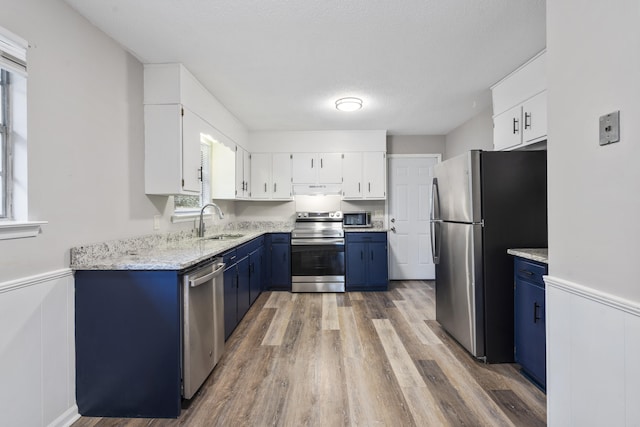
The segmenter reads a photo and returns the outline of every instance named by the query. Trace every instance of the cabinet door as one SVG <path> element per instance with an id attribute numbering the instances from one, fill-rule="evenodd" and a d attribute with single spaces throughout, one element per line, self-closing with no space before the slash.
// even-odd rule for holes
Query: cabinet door
<path id="1" fill-rule="evenodd" d="M 235 180 L 236 190 L 235 192 L 236 198 L 243 198 L 244 196 L 246 184 L 244 180 L 244 151 L 245 151 L 242 147 L 236 146 L 236 153 L 235 160 L 236 164 L 235 169 Z"/>
<path id="2" fill-rule="evenodd" d="M 249 254 L 249 290 L 250 304 L 252 305 L 260 294 L 262 286 L 262 260 L 263 248 L 261 247 Z"/>
<path id="3" fill-rule="evenodd" d="M 363 181 L 365 185 L 364 192 L 365 198 L 385 199 L 386 195 L 386 153 L 382 152 L 368 152 L 363 154 Z"/>
<path id="4" fill-rule="evenodd" d="M 370 286 L 377 288 L 382 288 L 386 289 L 388 285 L 388 270 L 387 247 L 386 242 L 373 242 L 368 244 L 368 260 L 367 258 L 368 265 L 367 272 L 368 274 L 367 281 Z"/>
<path id="5" fill-rule="evenodd" d="M 318 183 L 323 184 L 342 183 L 342 153 L 322 153 L 318 155 L 317 165 L 318 169 Z"/>
<path id="6" fill-rule="evenodd" d="M 545 292 L 543 288 L 522 279 L 517 279 L 515 293 L 515 359 L 529 375 L 545 388 L 546 382 L 546 362 L 545 358 L 546 350 L 545 327 Z"/>
<path id="7" fill-rule="evenodd" d="M 207 125 L 202 119 L 187 109 L 183 107 L 182 128 L 182 167 L 183 171 L 182 186 L 184 191 L 194 191 L 199 193 L 201 186 L 200 173 L 201 164 L 200 151 L 201 133 L 206 129 Z"/>
<path id="8" fill-rule="evenodd" d="M 523 143 L 526 144 L 541 141 L 547 136 L 547 98 L 546 91 L 545 91 L 535 96 L 523 104 Z"/>
<path id="9" fill-rule="evenodd" d="M 237 288 L 238 292 L 237 309 L 237 322 L 239 323 L 250 307 L 250 278 L 249 257 L 247 256 L 240 260 L 237 264 L 238 271 Z"/>
<path id="10" fill-rule="evenodd" d="M 363 197 L 363 184 L 362 180 L 363 176 L 363 157 L 362 153 L 345 153 L 342 164 L 343 176 L 343 198 L 354 198 L 358 199 Z"/>
<path id="11" fill-rule="evenodd" d="M 314 184 L 317 180 L 317 170 L 319 166 L 314 153 L 294 153 L 292 156 L 292 176 L 294 184 Z"/>
<path id="12" fill-rule="evenodd" d="M 237 269 L 235 264 L 226 269 L 224 272 L 224 308 L 225 330 L 225 340 L 228 339 L 238 323 L 237 316 Z"/>
<path id="13" fill-rule="evenodd" d="M 494 117 L 494 150 L 496 151 L 509 149 L 517 146 L 521 144 L 521 130 L 522 126 L 521 117 L 521 106 L 517 106 Z"/>
<path id="14" fill-rule="evenodd" d="M 200 159 L 200 151 L 199 134 L 196 130 L 198 117 L 186 110 L 186 119 L 182 115 L 182 105 L 144 105 L 145 145 L 145 194 L 173 195 L 177 194 L 196 195 L 200 193 L 199 177 Z M 183 145 L 183 137 L 186 138 L 187 145 Z"/>
<path id="15" fill-rule="evenodd" d="M 272 159 L 272 199 L 291 199 L 292 168 L 292 164 L 291 155 L 288 153 L 274 153 Z"/>
<path id="16" fill-rule="evenodd" d="M 271 250 L 271 286 L 275 289 L 291 289 L 290 245 L 289 243 L 272 243 Z"/>
<path id="17" fill-rule="evenodd" d="M 364 243 L 352 243 L 348 242 L 345 247 L 346 257 L 346 276 L 345 278 L 347 291 L 350 287 L 357 286 L 363 286 L 366 282 L 367 248 L 368 244 Z"/>
<path id="18" fill-rule="evenodd" d="M 251 174 L 252 184 L 251 199 L 268 199 L 271 195 L 271 154 L 265 153 L 255 153 L 251 155 Z"/>
<path id="19" fill-rule="evenodd" d="M 250 196 L 251 190 L 251 155 L 247 150 L 243 150 L 243 179 L 245 183 L 245 190 L 243 195 L 246 199 Z"/>

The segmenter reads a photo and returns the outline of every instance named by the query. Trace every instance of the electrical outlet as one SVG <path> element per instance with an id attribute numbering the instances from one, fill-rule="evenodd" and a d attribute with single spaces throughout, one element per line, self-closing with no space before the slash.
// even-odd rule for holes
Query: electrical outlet
<path id="1" fill-rule="evenodd" d="M 601 146 L 617 142 L 620 140 L 620 134 L 619 111 L 616 111 L 599 117 L 599 143 Z"/>
<path id="2" fill-rule="evenodd" d="M 159 230 L 160 228 L 160 215 L 154 215 L 153 221 L 154 219 L 153 225 L 153 229 L 155 230 Z"/>

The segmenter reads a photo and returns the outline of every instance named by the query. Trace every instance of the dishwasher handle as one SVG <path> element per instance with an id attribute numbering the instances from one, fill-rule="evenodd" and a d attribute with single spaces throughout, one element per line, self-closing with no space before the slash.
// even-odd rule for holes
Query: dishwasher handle
<path id="1" fill-rule="evenodd" d="M 223 271 L 226 265 L 226 264 L 222 262 L 217 264 L 216 265 L 216 269 L 209 273 L 203 276 L 189 281 L 189 287 L 195 287 L 199 286 L 204 283 L 217 276 Z"/>

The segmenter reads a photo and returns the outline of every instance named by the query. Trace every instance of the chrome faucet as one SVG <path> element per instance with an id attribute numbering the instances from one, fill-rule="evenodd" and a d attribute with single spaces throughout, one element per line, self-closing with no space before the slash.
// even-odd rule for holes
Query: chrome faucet
<path id="1" fill-rule="evenodd" d="M 215 208 L 217 212 L 220 219 L 224 219 L 224 215 L 221 209 L 217 204 L 213 203 L 208 203 L 202 207 L 200 214 L 199 223 L 198 233 L 198 237 L 204 237 L 205 231 L 205 226 L 203 218 L 205 208 L 210 207 L 210 206 Z"/>

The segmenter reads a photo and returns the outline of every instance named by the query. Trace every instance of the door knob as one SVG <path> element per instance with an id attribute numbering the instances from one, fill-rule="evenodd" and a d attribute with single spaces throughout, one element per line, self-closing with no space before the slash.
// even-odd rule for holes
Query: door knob
<path id="1" fill-rule="evenodd" d="M 390 221 L 393 223 L 395 223 L 395 218 L 392 218 Z"/>
<path id="2" fill-rule="evenodd" d="M 395 233 L 396 232 L 396 228 L 395 227 L 391 227 L 391 229 L 390 230 Z"/>

